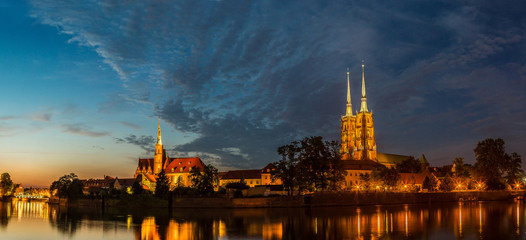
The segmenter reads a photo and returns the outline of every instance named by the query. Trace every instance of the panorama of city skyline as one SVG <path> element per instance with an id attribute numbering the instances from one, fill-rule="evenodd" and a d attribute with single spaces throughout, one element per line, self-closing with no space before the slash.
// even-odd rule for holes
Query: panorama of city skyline
<path id="1" fill-rule="evenodd" d="M 526 3 L 521 1 L 487 2 L 414 2 L 409 3 L 340 1 L 165 1 L 126 3 L 107 1 L 35 1 L 0 2 L 0 172 L 9 172 L 13 180 L 26 186 L 47 186 L 62 175 L 72 172 L 83 178 L 101 178 L 105 175 L 132 178 L 139 157 L 152 157 L 157 134 L 157 119 L 161 119 L 164 147 L 171 157 L 198 157 L 221 170 L 238 169 L 257 169 L 278 160 L 277 147 L 308 136 L 321 136 L 328 140 L 340 140 L 340 117 L 346 114 L 347 67 L 350 69 L 350 93 L 355 112 L 360 105 L 362 59 L 365 60 L 365 78 L 369 111 L 373 111 L 377 152 L 426 157 L 432 166 L 450 164 L 455 157 L 464 157 L 466 163 L 474 163 L 473 150 L 478 142 L 486 138 L 503 138 L 506 142 L 507 152 L 516 152 L 525 157 L 526 131 L 526 58 L 526 17 L 523 13 Z"/>

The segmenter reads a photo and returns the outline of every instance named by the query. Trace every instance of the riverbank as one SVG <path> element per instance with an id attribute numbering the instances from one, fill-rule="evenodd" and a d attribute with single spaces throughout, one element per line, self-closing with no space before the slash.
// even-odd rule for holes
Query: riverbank
<path id="1" fill-rule="evenodd" d="M 327 193 L 319 193 L 297 196 L 252 197 L 248 198 L 202 197 L 174 197 L 166 200 L 158 199 L 152 196 L 129 197 L 121 199 L 79 199 L 68 203 L 65 199 L 61 199 L 59 204 L 58 199 L 50 199 L 50 203 L 55 204 L 66 205 L 74 207 L 108 207 L 131 208 L 244 208 L 286 208 L 309 207 L 338 206 L 388 205 L 395 204 L 417 204 L 426 203 L 428 204 L 437 203 L 465 201 L 512 201 L 516 199 L 524 199 L 526 195 L 525 191 L 472 191 L 468 192 L 437 192 L 415 193 L 385 192 L 349 192 Z"/>

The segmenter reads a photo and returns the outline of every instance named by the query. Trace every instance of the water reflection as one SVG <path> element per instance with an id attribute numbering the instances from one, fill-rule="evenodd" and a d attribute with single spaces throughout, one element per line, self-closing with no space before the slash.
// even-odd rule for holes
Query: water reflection
<path id="1" fill-rule="evenodd" d="M 10 203 L 1 203 L 0 208 L 0 233 L 13 233 L 11 226 L 38 221 L 41 225 L 33 225 L 32 230 L 42 233 L 41 239 L 56 239 L 56 231 L 64 239 L 86 238 L 85 235 L 98 233 L 116 239 L 158 240 L 185 239 L 342 239 L 426 238 L 437 235 L 441 238 L 474 239 L 492 239 L 496 237 L 503 239 L 522 238 L 526 237 L 521 231 L 524 227 L 524 205 L 520 203 L 495 202 L 457 203 L 438 205 L 404 205 L 382 206 L 325 208 L 271 209 L 200 209 L 167 211 L 160 209 L 137 212 L 114 209 L 65 209 L 42 202 L 14 201 Z"/>

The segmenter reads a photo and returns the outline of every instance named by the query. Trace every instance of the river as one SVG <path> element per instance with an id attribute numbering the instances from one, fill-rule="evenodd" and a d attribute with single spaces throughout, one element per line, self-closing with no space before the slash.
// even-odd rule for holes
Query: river
<path id="1" fill-rule="evenodd" d="M 526 239 L 525 212 L 524 203 L 504 202 L 482 202 L 414 205 L 390 205 L 347 207 L 251 209 L 178 209 L 170 211 L 163 209 L 140 209 L 132 210 L 77 208 L 64 209 L 57 206 L 35 201 L 14 201 L 10 203 L 0 203 L 0 239 L 14 240 L 19 239 L 138 239 L 143 240 L 170 239 L 503 239 Z"/>

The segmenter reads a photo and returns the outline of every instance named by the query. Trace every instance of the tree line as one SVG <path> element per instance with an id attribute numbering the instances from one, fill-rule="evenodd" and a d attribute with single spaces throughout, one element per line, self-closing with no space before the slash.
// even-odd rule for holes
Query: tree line
<path id="1" fill-rule="evenodd" d="M 518 188 L 524 187 L 524 174 L 521 157 L 518 153 L 506 153 L 504 140 L 488 138 L 478 143 L 474 151 L 476 161 L 474 165 L 464 163 L 462 158 L 456 158 L 453 162 L 453 168 L 443 167 L 425 177 L 422 188 L 432 191 L 475 190 L 494 190 Z M 276 169 L 272 174 L 272 178 L 281 179 L 284 188 L 290 196 L 293 191 L 301 192 L 334 191 L 343 190 L 345 173 L 339 152 L 340 144 L 334 141 L 325 141 L 319 136 L 305 138 L 300 141 L 294 141 L 277 149 L 281 159 L 275 163 Z M 400 173 L 431 173 L 428 163 L 424 159 L 419 160 L 411 157 L 401 162 L 397 163 L 395 167 L 388 167 L 379 164 L 373 168 L 371 172 L 366 174 L 360 174 L 361 186 L 355 186 L 359 189 L 369 189 L 373 186 L 386 190 L 403 190 L 408 187 L 400 182 L 401 178 Z"/>

